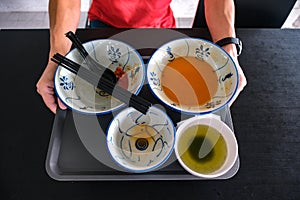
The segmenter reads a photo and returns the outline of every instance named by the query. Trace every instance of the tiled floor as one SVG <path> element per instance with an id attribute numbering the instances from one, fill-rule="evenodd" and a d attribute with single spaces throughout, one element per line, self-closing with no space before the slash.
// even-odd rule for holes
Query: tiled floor
<path id="1" fill-rule="evenodd" d="M 49 26 L 47 8 L 49 0 L 0 0 L 0 29 L 15 29 L 38 28 L 48 28 Z M 176 19 L 178 27 L 184 28 L 188 28 L 192 26 L 194 16 L 199 0 L 173 0 L 171 5 Z M 281 28 L 300 28 L 300 0 L 298 0 L 287 19 Z M 87 13 L 91 0 L 81 0 L 82 4 L 81 9 L 82 12 L 79 27 L 85 27 L 87 15 Z"/>

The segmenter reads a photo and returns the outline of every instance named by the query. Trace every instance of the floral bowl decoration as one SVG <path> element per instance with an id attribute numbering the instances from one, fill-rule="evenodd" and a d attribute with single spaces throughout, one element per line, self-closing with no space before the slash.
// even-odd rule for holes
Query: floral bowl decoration
<path id="1" fill-rule="evenodd" d="M 143 85 L 145 77 L 145 68 L 144 63 L 139 53 L 129 45 L 120 41 L 109 39 L 99 39 L 83 43 L 83 45 L 91 57 L 97 62 L 110 69 L 118 76 L 122 75 L 122 87 L 133 93 L 138 94 Z M 106 114 L 122 107 L 124 103 L 103 91 L 100 90 L 91 84 L 59 65 L 55 73 L 54 82 L 55 91 L 62 102 L 71 109 L 86 114 Z M 73 49 L 65 56 L 68 58 L 76 62 L 84 67 L 88 67 L 77 49 Z"/>
<path id="2" fill-rule="evenodd" d="M 195 115 L 200 114 L 206 114 L 211 113 L 225 106 L 233 97 L 237 90 L 239 79 L 238 72 L 232 57 L 220 47 L 207 40 L 195 38 L 181 38 L 169 42 L 163 45 L 158 49 L 154 53 L 149 61 L 147 69 L 147 79 L 150 89 L 154 95 L 166 105 L 179 112 Z"/>
<path id="3" fill-rule="evenodd" d="M 110 125 L 107 132 L 107 144 L 108 150 L 113 160 L 127 172 L 139 173 L 152 171 L 157 169 L 166 162 L 173 150 L 175 142 L 175 128 L 172 121 L 165 112 L 156 107 L 152 106 L 145 116 L 136 110 L 130 107 L 123 110 L 115 116 Z"/>

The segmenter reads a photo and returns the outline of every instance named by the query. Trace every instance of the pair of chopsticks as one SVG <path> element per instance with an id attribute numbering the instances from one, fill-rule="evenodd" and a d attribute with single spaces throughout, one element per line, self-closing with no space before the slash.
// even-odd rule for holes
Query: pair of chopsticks
<path id="1" fill-rule="evenodd" d="M 152 105 L 150 102 L 143 98 L 134 94 L 123 88 L 114 83 L 103 76 L 99 77 L 98 75 L 73 61 L 62 55 L 58 53 L 57 53 L 50 59 L 55 63 L 60 65 L 75 74 L 82 78 L 84 80 L 104 91 L 116 98 L 125 103 L 130 107 L 132 107 L 144 114 L 146 114 L 148 110 Z"/>
<path id="2" fill-rule="evenodd" d="M 67 38 L 69 38 L 72 42 L 72 44 L 76 47 L 80 54 L 83 58 L 87 64 L 88 67 L 91 71 L 96 73 L 97 74 L 101 74 L 101 76 L 103 76 L 114 83 L 118 82 L 117 81 L 117 78 L 114 72 L 110 69 L 103 66 L 92 58 L 84 47 L 82 43 L 76 35 L 71 31 L 70 31 L 65 34 Z"/>

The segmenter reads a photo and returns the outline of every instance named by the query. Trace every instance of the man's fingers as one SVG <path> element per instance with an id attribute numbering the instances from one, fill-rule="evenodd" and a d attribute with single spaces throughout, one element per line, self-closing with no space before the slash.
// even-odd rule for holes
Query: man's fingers
<path id="1" fill-rule="evenodd" d="M 58 97 L 57 100 L 59 107 L 63 110 L 67 109 L 67 107 Z"/>

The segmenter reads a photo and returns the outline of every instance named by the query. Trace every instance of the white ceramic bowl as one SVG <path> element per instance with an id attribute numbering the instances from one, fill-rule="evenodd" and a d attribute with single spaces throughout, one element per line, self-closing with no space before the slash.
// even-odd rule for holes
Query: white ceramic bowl
<path id="1" fill-rule="evenodd" d="M 209 41 L 193 38 L 183 38 L 168 42 L 158 49 L 153 55 L 149 61 L 147 69 L 147 79 L 151 90 L 157 98 L 163 102 L 163 103 L 177 111 L 187 114 L 206 114 L 211 113 L 225 106 L 233 97 L 237 90 L 239 78 L 237 69 L 232 59 L 223 49 Z M 181 76 L 177 75 L 170 78 L 175 81 L 174 85 L 175 89 L 171 89 L 179 99 L 175 101 L 167 95 L 163 87 L 164 83 L 163 75 L 166 65 L 174 64 L 174 61 L 180 57 L 187 58 L 185 57 L 193 58 L 198 63 L 186 61 L 190 63 L 199 71 L 195 73 L 191 73 L 187 76 Z M 184 103 L 185 101 L 193 98 L 198 99 L 197 95 L 202 92 L 193 87 L 200 83 L 200 78 L 198 82 L 184 84 L 188 78 L 185 77 L 195 77 L 201 75 L 201 77 L 208 88 L 213 88 L 209 90 L 210 99 L 204 99 L 203 102 L 199 101 L 195 104 Z M 192 95 L 186 96 L 185 91 L 192 90 Z M 199 63 L 206 63 L 207 66 L 199 65 Z M 182 75 L 180 70 L 178 74 Z M 187 66 L 185 64 L 182 69 Z"/>
<path id="2" fill-rule="evenodd" d="M 107 136 L 107 147 L 113 160 L 126 171 L 135 173 L 148 172 L 156 169 L 164 163 L 170 156 L 173 150 L 175 142 L 175 128 L 170 118 L 161 110 L 155 107 L 151 107 L 145 116 L 131 107 L 120 112 L 112 121 L 108 129 Z"/>
<path id="3" fill-rule="evenodd" d="M 232 168 L 236 161 L 238 156 L 238 146 L 236 138 L 232 130 L 222 121 L 213 114 L 210 114 L 205 116 L 198 116 L 188 119 L 181 124 L 179 126 L 176 133 L 175 154 L 179 162 L 183 168 L 193 175 L 204 178 L 215 178 L 224 175 Z M 220 137 L 205 132 L 205 139 L 200 142 L 196 137 L 196 132 L 185 132 L 190 128 L 198 125 L 202 125 L 210 127 L 218 131 L 222 136 L 226 144 L 227 154 L 221 162 L 219 158 L 215 156 L 222 155 L 221 151 L 218 151 L 216 145 Z M 195 145 L 195 140 L 197 146 L 191 147 L 198 152 L 197 159 L 189 160 L 191 159 L 183 159 L 182 157 L 184 153 L 188 153 L 190 155 L 187 157 L 191 157 L 191 153 L 189 151 L 189 145 Z M 209 137 L 210 144 L 205 142 Z M 219 164 L 214 163 L 214 167 L 210 165 L 215 161 Z M 203 169 L 210 170 L 206 172 L 202 171 Z M 206 128 L 201 130 L 207 130 Z M 186 139 L 183 139 L 185 135 Z M 198 160 L 199 156 L 201 158 Z M 219 159 L 219 161 L 214 160 Z"/>
<path id="4" fill-rule="evenodd" d="M 55 90 L 58 96 L 64 104 L 65 104 L 71 109 L 86 114 L 104 114 L 109 113 L 123 106 L 124 103 L 104 92 L 104 93 L 95 88 L 95 87 L 64 68 L 62 66 L 58 66 L 55 74 L 54 81 Z M 145 67 L 142 59 L 138 52 L 126 43 L 120 41 L 109 39 L 98 39 L 82 44 L 93 58 L 104 66 L 109 68 L 114 71 L 119 67 L 125 72 L 128 80 L 128 90 L 133 93 L 138 94 L 143 85 L 145 77 Z M 86 67 L 86 66 L 82 58 L 77 49 L 73 49 L 65 56 L 68 58 Z"/>

